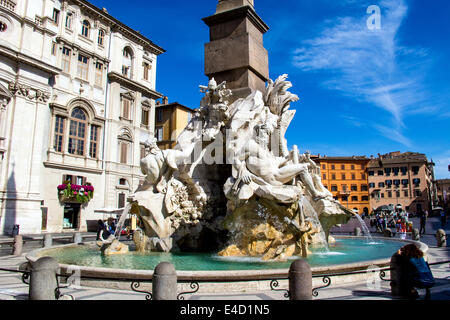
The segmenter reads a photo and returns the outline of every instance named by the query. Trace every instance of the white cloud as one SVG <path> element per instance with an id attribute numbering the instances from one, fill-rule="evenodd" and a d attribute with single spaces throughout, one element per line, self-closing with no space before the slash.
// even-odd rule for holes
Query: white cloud
<path id="1" fill-rule="evenodd" d="M 420 67 L 427 62 L 427 50 L 420 48 L 411 48 L 399 45 L 397 37 L 399 29 L 407 15 L 408 9 L 404 1 L 386 0 L 379 3 L 382 12 L 381 29 L 369 30 L 365 22 L 369 16 L 362 7 L 360 17 L 338 17 L 327 22 L 321 32 L 316 38 L 303 41 L 302 46 L 293 52 L 293 65 L 304 71 L 317 72 L 326 72 L 329 80 L 323 81 L 322 85 L 328 89 L 337 91 L 356 100 L 368 103 L 385 111 L 392 116 L 390 123 L 381 125 L 374 123 L 373 128 L 387 138 L 400 143 L 411 148 L 412 142 L 402 134 L 402 130 L 405 126 L 404 120 L 406 116 L 421 113 L 425 113 L 437 110 L 427 99 L 427 91 L 424 85 L 424 75 Z"/>

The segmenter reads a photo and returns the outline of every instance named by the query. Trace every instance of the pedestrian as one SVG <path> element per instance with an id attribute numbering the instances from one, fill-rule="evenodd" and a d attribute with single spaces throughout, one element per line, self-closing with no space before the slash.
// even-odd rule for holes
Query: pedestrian
<path id="1" fill-rule="evenodd" d="M 425 234 L 426 230 L 426 223 L 428 215 L 428 211 L 422 211 L 422 210 L 418 213 L 420 220 L 420 225 L 419 234 Z"/>
<path id="2" fill-rule="evenodd" d="M 410 244 L 401 248 L 398 252 L 401 258 L 402 270 L 402 284 L 404 284 L 406 289 L 404 293 L 407 297 L 413 300 L 419 298 L 419 294 L 416 289 L 426 289 L 425 301 L 430 299 L 430 288 L 435 285 L 435 280 L 430 269 L 428 264 L 424 259 L 424 253 L 414 244 Z"/>
<path id="3" fill-rule="evenodd" d="M 400 239 L 405 240 L 406 238 L 407 229 L 406 220 L 402 217 L 400 220 L 400 230 L 399 228 L 400 235 Z"/>
<path id="4" fill-rule="evenodd" d="M 97 235 L 96 239 L 97 241 L 100 240 L 100 235 L 101 231 L 105 228 L 104 222 L 100 219 L 98 220 L 97 231 Z"/>

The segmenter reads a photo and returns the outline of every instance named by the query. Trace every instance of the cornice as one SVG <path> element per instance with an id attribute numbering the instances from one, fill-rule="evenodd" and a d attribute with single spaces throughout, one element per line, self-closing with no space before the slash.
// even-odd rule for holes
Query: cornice
<path id="1" fill-rule="evenodd" d="M 108 79 L 112 82 L 116 82 L 120 84 L 129 89 L 135 90 L 145 94 L 147 96 L 149 96 L 154 99 L 159 99 L 163 97 L 164 96 L 160 93 L 146 87 L 116 72 L 112 72 L 108 73 Z"/>
<path id="2" fill-rule="evenodd" d="M 266 33 L 269 29 L 267 25 L 259 16 L 252 7 L 248 6 L 243 6 L 238 8 L 230 10 L 225 11 L 202 19 L 206 25 L 210 27 L 219 24 L 233 20 L 238 19 L 245 17 L 249 19 L 262 33 Z"/>
<path id="3" fill-rule="evenodd" d="M 166 51 L 138 32 L 127 26 L 121 22 L 104 11 L 98 8 L 85 0 L 68 0 L 72 3 L 87 11 L 91 15 L 97 18 L 105 21 L 111 28 L 111 33 L 115 30 L 122 33 L 131 38 L 136 42 L 143 46 L 145 50 L 149 51 L 156 55 L 160 55 Z"/>
<path id="4" fill-rule="evenodd" d="M 0 44 L 0 54 L 9 58 L 17 62 L 23 63 L 37 68 L 52 75 L 56 75 L 60 73 L 62 69 L 56 67 L 29 56 L 12 49 Z"/>

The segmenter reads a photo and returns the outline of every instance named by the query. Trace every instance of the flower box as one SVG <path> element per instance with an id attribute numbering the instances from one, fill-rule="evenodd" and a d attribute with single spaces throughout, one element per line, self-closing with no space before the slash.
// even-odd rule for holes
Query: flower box
<path id="1" fill-rule="evenodd" d="M 67 183 L 57 186 L 58 191 L 58 195 L 61 202 L 70 202 L 87 203 L 93 198 L 94 192 L 94 188 L 91 184 L 82 185 L 78 185 Z"/>

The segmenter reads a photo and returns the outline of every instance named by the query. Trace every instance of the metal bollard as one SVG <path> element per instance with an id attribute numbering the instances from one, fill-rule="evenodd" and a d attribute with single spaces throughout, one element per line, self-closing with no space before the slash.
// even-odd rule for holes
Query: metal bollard
<path id="1" fill-rule="evenodd" d="M 56 260 L 50 257 L 43 257 L 32 263 L 31 274 L 29 289 L 29 300 L 56 300 L 55 291 L 57 287 L 57 279 L 56 277 L 59 266 Z"/>
<path id="2" fill-rule="evenodd" d="M 152 282 L 152 288 L 153 300 L 177 300 L 177 276 L 176 271 L 174 265 L 168 262 L 162 262 L 157 265 L 154 271 Z"/>
<path id="3" fill-rule="evenodd" d="M 73 236 L 73 243 L 78 244 L 78 243 L 82 243 L 83 241 L 81 233 L 75 233 Z"/>
<path id="4" fill-rule="evenodd" d="M 447 243 L 446 234 L 445 230 L 441 229 L 438 229 L 436 233 L 437 247 L 446 247 L 446 241 Z"/>
<path id="5" fill-rule="evenodd" d="M 312 271 L 310 265 L 303 259 L 298 259 L 293 262 L 290 267 L 289 272 L 289 284 L 290 300 L 312 300 Z"/>
<path id="6" fill-rule="evenodd" d="M 361 228 L 357 227 L 354 229 L 354 235 L 359 237 L 359 235 L 360 237 L 362 233 Z"/>
<path id="7" fill-rule="evenodd" d="M 51 234 L 45 234 L 43 238 L 43 247 L 46 248 L 51 247 L 53 244 L 53 239 Z"/>
<path id="8" fill-rule="evenodd" d="M 23 239 L 22 235 L 15 235 L 14 238 L 13 246 L 12 255 L 19 256 L 22 254 L 23 246 Z"/>
<path id="9" fill-rule="evenodd" d="M 420 234 L 418 229 L 416 228 L 414 229 L 412 229 L 411 235 L 411 239 L 415 241 L 420 241 Z"/>

